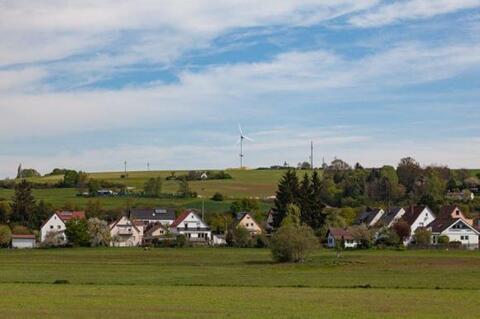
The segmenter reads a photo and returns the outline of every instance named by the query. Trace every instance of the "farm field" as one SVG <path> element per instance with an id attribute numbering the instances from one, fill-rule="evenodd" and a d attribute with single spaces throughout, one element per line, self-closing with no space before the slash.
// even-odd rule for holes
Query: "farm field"
<path id="1" fill-rule="evenodd" d="M 271 261 L 270 252 L 264 249 L 195 248 L 187 249 L 154 249 L 146 251 L 139 248 L 126 249 L 68 249 L 21 251 L 0 250 L 0 317 L 5 318 L 76 318 L 136 318 L 140 312 L 144 318 L 396 318 L 476 318 L 480 279 L 480 254 L 475 251 L 346 251 L 337 259 L 333 251 L 319 250 L 304 264 L 276 264 Z M 70 284 L 52 284 L 57 280 L 68 280 Z"/>

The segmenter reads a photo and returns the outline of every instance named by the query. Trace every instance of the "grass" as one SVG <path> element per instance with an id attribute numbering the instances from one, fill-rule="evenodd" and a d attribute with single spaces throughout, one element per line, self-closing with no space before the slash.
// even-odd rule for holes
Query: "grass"
<path id="1" fill-rule="evenodd" d="M 272 263 L 269 251 L 262 249 L 205 249 L 154 249 L 147 251 L 140 249 L 69 249 L 21 251 L 0 250 L 0 318 L 61 318 L 68 314 L 69 318 L 99 317 L 107 318 L 317 318 L 321 316 L 329 318 L 447 318 L 451 317 L 472 318 L 477 317 L 477 301 L 480 296 L 480 257 L 479 252 L 461 251 L 345 251 L 338 260 L 332 250 L 318 250 L 304 265 Z M 68 280 L 68 285 L 54 285 L 56 280 Z"/>

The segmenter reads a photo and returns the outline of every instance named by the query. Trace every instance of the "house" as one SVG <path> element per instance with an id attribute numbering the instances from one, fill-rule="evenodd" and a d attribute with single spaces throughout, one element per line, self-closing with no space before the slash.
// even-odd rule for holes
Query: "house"
<path id="1" fill-rule="evenodd" d="M 180 235 L 185 235 L 188 240 L 192 242 L 205 243 L 209 243 L 211 239 L 211 231 L 209 226 L 192 210 L 187 210 L 180 215 L 170 226 L 171 232 Z"/>
<path id="2" fill-rule="evenodd" d="M 411 243 L 414 238 L 414 234 L 417 229 L 428 225 L 437 218 L 436 217 L 428 206 L 411 206 L 405 209 L 405 213 L 401 218 L 410 226 L 411 232 L 410 237 L 406 238 L 404 244 L 407 245 Z"/>
<path id="3" fill-rule="evenodd" d="M 255 220 L 250 213 L 245 212 L 241 212 L 236 214 L 234 224 L 235 222 L 235 227 L 242 227 L 248 230 L 250 234 L 250 235 L 254 236 L 262 234 L 262 230 L 258 223 Z"/>
<path id="4" fill-rule="evenodd" d="M 143 232 L 129 219 L 125 216 L 123 216 L 109 226 L 110 228 L 110 235 L 112 239 L 111 242 L 111 246 L 116 247 L 132 247 L 139 246 L 142 242 L 143 236 Z"/>
<path id="5" fill-rule="evenodd" d="M 56 233 L 64 242 L 68 241 L 64 233 L 66 229 L 66 224 L 69 220 L 74 219 L 85 219 L 85 212 L 81 211 L 58 211 L 51 216 L 41 227 L 40 232 L 40 241 L 43 243 L 48 233 L 52 232 Z"/>
<path id="6" fill-rule="evenodd" d="M 400 207 L 393 207 L 383 214 L 378 223 L 388 228 L 389 228 L 396 222 L 402 218 L 402 217 L 405 213 L 405 209 L 404 209 Z"/>
<path id="7" fill-rule="evenodd" d="M 358 216 L 356 222 L 355 220 L 355 224 L 359 225 L 364 224 L 368 227 L 371 227 L 375 225 L 380 219 L 383 215 L 385 213 L 383 209 L 377 208 L 372 208 L 374 209 L 369 209 Z"/>
<path id="8" fill-rule="evenodd" d="M 438 237 L 443 236 L 447 236 L 450 242 L 460 242 L 464 246 L 468 248 L 478 248 L 480 232 L 471 225 L 464 219 L 460 218 L 442 217 L 444 218 L 437 218 L 425 227 L 432 231 L 432 241 L 433 245 L 438 244 Z"/>
<path id="9" fill-rule="evenodd" d="M 144 232 L 143 241 L 145 244 L 154 243 L 155 241 L 164 240 L 166 236 L 169 232 L 168 226 L 166 226 L 160 223 L 159 223 L 152 226 L 147 230 Z"/>
<path id="10" fill-rule="evenodd" d="M 18 249 L 27 248 L 35 248 L 36 244 L 36 240 L 35 235 L 29 234 L 13 234 L 11 238 L 11 247 L 14 248 L 20 248 Z"/>
<path id="11" fill-rule="evenodd" d="M 437 218 L 449 218 L 456 219 L 460 218 L 467 222 L 469 225 L 473 226 L 473 219 L 470 219 L 466 217 L 458 206 L 452 205 L 444 205 L 446 206 L 442 206 L 438 215 Z"/>
<path id="12" fill-rule="evenodd" d="M 169 226 L 175 221 L 176 217 L 175 210 L 171 209 L 159 208 L 134 208 L 129 211 L 129 219 L 137 221 L 142 221 L 145 225 L 161 223 L 161 224 Z"/>
<path id="13" fill-rule="evenodd" d="M 224 234 L 212 234 L 212 245 L 217 246 L 226 246 L 227 244 L 226 239 Z"/>
<path id="14" fill-rule="evenodd" d="M 355 241 L 352 235 L 347 228 L 336 228 L 330 227 L 327 233 L 327 246 L 330 248 L 336 248 L 338 244 L 339 245 L 343 245 L 343 248 L 356 248 L 358 245 L 357 241 Z"/>

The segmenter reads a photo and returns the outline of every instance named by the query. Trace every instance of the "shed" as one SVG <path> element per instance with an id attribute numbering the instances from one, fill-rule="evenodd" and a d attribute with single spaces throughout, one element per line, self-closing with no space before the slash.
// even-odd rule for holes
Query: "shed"
<path id="1" fill-rule="evenodd" d="M 18 249 L 27 248 L 35 248 L 36 242 L 36 240 L 35 235 L 27 234 L 15 234 L 13 235 L 12 236 L 12 248 L 20 248 Z"/>

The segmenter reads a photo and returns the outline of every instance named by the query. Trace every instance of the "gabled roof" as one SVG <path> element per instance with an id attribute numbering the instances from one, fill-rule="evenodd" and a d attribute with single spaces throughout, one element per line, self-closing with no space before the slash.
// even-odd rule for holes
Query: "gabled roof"
<path id="1" fill-rule="evenodd" d="M 405 209 L 405 213 L 402 218 L 405 222 L 407 222 L 411 227 L 423 211 L 427 209 L 431 212 L 431 210 L 427 207 L 429 206 L 420 205 L 414 206 L 416 205 L 412 206 L 409 206 L 409 207 Z"/>
<path id="2" fill-rule="evenodd" d="M 439 213 L 438 218 L 447 218 L 452 217 L 452 213 L 453 215 L 457 209 L 459 210 L 463 217 L 463 212 L 460 210 L 458 206 L 454 205 L 445 205 L 440 208 L 440 212 Z"/>
<path id="3" fill-rule="evenodd" d="M 428 225 L 427 224 L 427 228 L 430 228 L 433 233 L 440 233 L 451 227 L 456 224 L 461 222 L 462 223 L 467 227 L 474 231 L 478 234 L 480 234 L 478 230 L 473 227 L 466 221 L 462 219 L 456 218 L 437 218 Z"/>
<path id="4" fill-rule="evenodd" d="M 330 227 L 328 231 L 328 235 L 329 234 L 336 240 L 343 240 L 341 239 L 348 240 L 352 240 L 353 238 L 352 234 L 351 234 L 347 228 L 338 228 Z"/>
<path id="5" fill-rule="evenodd" d="M 57 216 L 64 222 L 66 222 L 72 219 L 84 219 L 86 218 L 85 213 L 84 211 L 60 211 L 56 212 Z"/>
<path id="6" fill-rule="evenodd" d="M 130 225 L 138 231 L 140 231 L 136 225 L 127 217 L 126 216 L 122 216 L 110 225 L 110 230 L 112 230 L 123 218 L 127 219 L 125 220 L 130 223 Z"/>
<path id="7" fill-rule="evenodd" d="M 36 238 L 35 235 L 31 234 L 12 234 L 11 237 L 13 239 L 34 239 Z"/>
<path id="8" fill-rule="evenodd" d="M 367 211 L 362 212 L 358 217 L 355 223 L 358 224 L 365 224 L 369 225 L 375 218 L 377 215 L 382 209 L 378 208 L 374 208 L 372 209 L 367 209 Z"/>
<path id="9" fill-rule="evenodd" d="M 235 223 L 238 224 L 244 219 L 248 216 L 250 217 L 251 222 L 253 222 L 258 226 L 256 227 L 260 227 L 256 220 L 253 217 L 251 213 L 247 212 L 240 212 L 235 215 Z"/>
<path id="10" fill-rule="evenodd" d="M 160 223 L 158 224 L 157 224 L 149 229 L 149 230 L 145 232 L 144 236 L 147 237 L 151 237 L 154 232 L 159 229 L 162 228 L 166 230 L 168 229 L 167 227 Z"/>
<path id="11" fill-rule="evenodd" d="M 193 212 L 188 210 L 186 211 L 185 211 L 176 218 L 174 222 L 169 226 L 171 227 L 177 227 L 184 219 L 188 217 L 190 213 L 194 213 Z"/>
<path id="12" fill-rule="evenodd" d="M 396 217 L 401 211 L 404 208 L 398 207 L 392 207 L 394 208 L 390 208 L 385 214 L 383 214 L 379 221 L 385 225 L 389 225 L 392 221 L 393 222 Z"/>
<path id="13" fill-rule="evenodd" d="M 175 210 L 167 208 L 134 208 L 129 210 L 129 215 L 132 220 L 137 220 L 135 219 L 142 220 L 175 220 Z"/>

